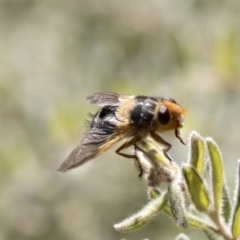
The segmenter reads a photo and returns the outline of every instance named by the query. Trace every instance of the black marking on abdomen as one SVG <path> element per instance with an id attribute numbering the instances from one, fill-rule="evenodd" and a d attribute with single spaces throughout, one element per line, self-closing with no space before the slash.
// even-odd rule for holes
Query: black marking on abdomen
<path id="1" fill-rule="evenodd" d="M 90 123 L 89 128 L 89 129 L 85 138 L 83 141 L 83 144 L 93 143 L 97 145 L 100 145 L 105 142 L 106 138 L 114 132 L 116 128 L 116 126 L 110 122 L 111 119 L 115 119 L 116 117 L 116 112 L 117 106 L 105 106 L 96 113 L 93 117 Z"/>

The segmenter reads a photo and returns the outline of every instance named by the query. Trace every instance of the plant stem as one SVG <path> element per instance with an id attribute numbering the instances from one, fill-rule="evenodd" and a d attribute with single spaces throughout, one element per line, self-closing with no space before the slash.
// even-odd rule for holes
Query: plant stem
<path id="1" fill-rule="evenodd" d="M 208 217 L 209 216 L 216 226 L 217 227 L 216 232 L 217 234 L 222 236 L 225 240 L 236 240 L 232 235 L 228 228 L 226 227 L 220 218 L 219 213 L 217 211 L 213 210 L 208 210 L 207 213 Z"/>

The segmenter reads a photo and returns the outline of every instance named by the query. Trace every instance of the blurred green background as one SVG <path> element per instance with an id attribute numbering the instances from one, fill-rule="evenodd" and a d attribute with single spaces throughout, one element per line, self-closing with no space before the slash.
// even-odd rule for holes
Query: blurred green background
<path id="1" fill-rule="evenodd" d="M 240 156 L 240 17 L 240 1 L 175 0 L 123 1 L 102 0 L 94 1 L 72 0 L 68 1 L 44 0 L 40 1 L 2 0 L 0 4 L 0 126 L 0 154 L 1 158 L 0 177 L 0 239 L 7 240 L 20 239 L 96 239 L 100 240 L 113 239 L 173 239 L 182 229 L 177 228 L 167 217 L 162 214 L 156 217 L 147 227 L 129 234 L 120 234 L 113 229 L 112 225 L 141 208 L 147 201 L 145 184 L 138 177 L 138 172 L 129 160 L 116 155 L 113 150 L 109 151 L 78 169 L 59 175 L 55 170 L 77 144 L 81 137 L 87 113 L 97 111 L 96 107 L 89 105 L 84 98 L 94 92 L 113 91 L 125 94 L 140 94 L 172 97 L 189 110 L 181 134 L 186 141 L 190 132 L 194 129 L 203 136 L 212 136 L 222 149 L 226 174 L 232 193 L 234 186 L 236 161 Z M 174 145 L 170 154 L 180 164 L 187 159 L 187 147 L 183 145 L 170 133 L 163 136 Z M 199 230 L 190 229 L 185 232 L 193 239 L 202 239 L 204 235 Z"/>

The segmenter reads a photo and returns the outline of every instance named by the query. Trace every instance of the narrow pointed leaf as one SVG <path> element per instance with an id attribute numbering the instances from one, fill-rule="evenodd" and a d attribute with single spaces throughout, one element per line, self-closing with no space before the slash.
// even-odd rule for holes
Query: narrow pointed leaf
<path id="1" fill-rule="evenodd" d="M 154 200 L 151 201 L 146 205 L 137 213 L 133 215 L 119 223 L 115 224 L 114 227 L 115 229 L 121 232 L 129 232 L 133 230 L 139 229 L 141 227 L 145 225 L 155 216 L 161 211 L 166 204 L 167 202 L 167 194 L 165 193 L 159 197 Z"/>
<path id="2" fill-rule="evenodd" d="M 236 179 L 237 187 L 235 194 L 236 194 L 235 199 L 236 203 L 233 215 L 232 229 L 232 233 L 235 238 L 238 238 L 236 237 L 240 236 L 240 160 L 238 160 L 238 164 L 237 175 Z"/>
<path id="3" fill-rule="evenodd" d="M 169 205 L 171 209 L 173 217 L 175 221 L 178 225 L 183 227 L 186 228 L 188 227 L 188 223 L 187 221 L 184 203 L 184 198 L 181 187 L 179 183 L 179 181 L 175 180 L 168 186 L 168 193 Z"/>
<path id="4" fill-rule="evenodd" d="M 229 196 L 229 192 L 228 191 L 227 186 L 224 182 L 222 194 L 222 213 L 221 213 L 224 218 L 225 222 L 228 223 L 230 219 L 231 213 L 231 204 Z"/>
<path id="5" fill-rule="evenodd" d="M 206 138 L 207 145 L 211 162 L 212 166 L 212 184 L 214 201 L 214 205 L 216 210 L 219 211 L 221 206 L 222 198 L 223 185 L 224 179 L 223 170 L 223 166 L 221 154 L 219 149 L 215 142 L 210 138 Z"/>
<path id="6" fill-rule="evenodd" d="M 145 139 L 140 141 L 137 144 L 140 148 L 144 150 L 148 157 L 150 162 L 152 162 L 153 165 L 158 165 L 160 164 L 163 168 L 163 166 L 168 167 L 172 165 L 170 161 L 166 157 L 163 152 L 157 144 L 156 146 L 156 143 L 148 139 L 146 141 Z"/>
<path id="7" fill-rule="evenodd" d="M 191 143 L 190 158 L 190 162 L 191 166 L 193 166 L 197 171 L 200 176 L 202 176 L 203 169 L 204 163 L 204 144 L 203 140 L 199 134 L 194 131 L 193 131 L 190 136 Z"/>
<path id="8" fill-rule="evenodd" d="M 200 211 L 205 211 L 208 209 L 210 202 L 208 194 L 204 183 L 202 179 L 194 168 L 190 166 L 184 166 L 183 169 L 183 174 L 188 187 L 188 190 L 191 196 L 193 202 L 196 208 Z"/>

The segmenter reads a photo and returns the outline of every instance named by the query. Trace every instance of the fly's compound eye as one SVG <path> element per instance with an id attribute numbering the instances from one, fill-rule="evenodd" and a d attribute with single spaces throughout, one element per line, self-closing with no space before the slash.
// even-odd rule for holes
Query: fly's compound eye
<path id="1" fill-rule="evenodd" d="M 163 125 L 165 125 L 169 122 L 170 118 L 170 114 L 167 107 L 163 105 L 161 106 L 160 106 L 158 114 L 158 118 L 159 122 Z"/>

